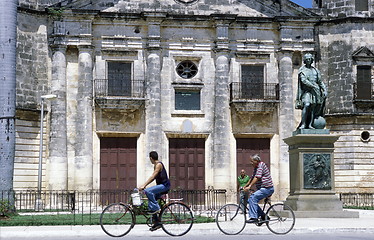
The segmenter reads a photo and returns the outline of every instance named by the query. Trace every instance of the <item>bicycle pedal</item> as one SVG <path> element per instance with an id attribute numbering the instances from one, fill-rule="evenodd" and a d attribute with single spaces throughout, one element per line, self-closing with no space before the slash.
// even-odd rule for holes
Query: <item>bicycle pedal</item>
<path id="1" fill-rule="evenodd" d="M 255 224 L 260 227 L 261 226 L 267 221 L 264 221 L 261 220 Z"/>

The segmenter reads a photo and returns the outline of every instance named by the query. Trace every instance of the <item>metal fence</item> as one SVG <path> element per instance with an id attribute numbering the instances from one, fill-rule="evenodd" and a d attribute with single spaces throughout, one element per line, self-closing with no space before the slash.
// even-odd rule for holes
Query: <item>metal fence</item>
<path id="1" fill-rule="evenodd" d="M 231 100 L 243 99 L 252 100 L 279 100 L 279 84 L 271 83 L 250 83 L 238 82 L 234 82 L 230 84 L 230 96 Z"/>
<path id="2" fill-rule="evenodd" d="M 122 97 L 139 98 L 143 98 L 145 95 L 145 84 L 144 80 L 132 80 L 124 81 L 126 80 L 120 81 L 112 81 L 108 79 L 95 79 L 94 82 L 94 96 L 97 97 Z"/>
<path id="3" fill-rule="evenodd" d="M 346 207 L 355 207 L 365 209 L 373 209 L 374 207 L 374 193 L 340 193 L 340 199 L 343 203 L 343 206 Z"/>
<path id="4" fill-rule="evenodd" d="M 87 192 L 71 191 L 43 191 L 40 193 L 37 191 L 22 191 L 0 192 L 0 199 L 14 201 L 14 208 L 19 217 L 18 225 L 43 225 L 44 220 L 51 224 L 68 224 L 72 225 L 93 224 L 98 224 L 100 215 L 103 209 L 108 205 L 115 202 L 120 202 L 129 203 L 131 191 L 96 191 L 92 190 Z M 219 189 L 217 190 L 212 188 L 205 190 L 174 190 L 169 192 L 168 197 L 171 199 L 180 199 L 190 206 L 196 216 L 213 216 L 216 210 L 217 210 L 226 203 L 226 190 Z M 7 225 L 0 222 L 0 225 Z"/>

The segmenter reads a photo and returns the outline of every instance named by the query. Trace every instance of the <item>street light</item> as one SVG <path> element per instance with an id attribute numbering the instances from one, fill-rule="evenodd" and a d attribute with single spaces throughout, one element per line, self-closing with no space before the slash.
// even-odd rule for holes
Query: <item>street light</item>
<path id="1" fill-rule="evenodd" d="M 42 168 L 43 148 L 43 126 L 44 120 L 43 122 L 44 116 L 44 100 L 49 100 L 56 99 L 58 95 L 51 94 L 47 94 L 49 95 L 42 95 L 41 98 L 41 103 L 40 122 L 40 136 L 39 155 L 38 175 L 38 186 L 37 184 L 38 196 L 36 202 L 35 209 L 38 210 L 42 210 L 43 206 L 41 198 L 42 175 Z"/>

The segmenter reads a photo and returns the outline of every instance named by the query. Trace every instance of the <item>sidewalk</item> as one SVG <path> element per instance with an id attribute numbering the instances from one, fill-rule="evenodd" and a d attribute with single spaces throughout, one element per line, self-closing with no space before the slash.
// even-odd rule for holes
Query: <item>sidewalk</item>
<path id="1" fill-rule="evenodd" d="M 358 210 L 352 210 L 360 212 L 360 218 L 297 218 L 294 228 L 289 234 L 312 233 L 333 233 L 356 232 L 374 233 L 374 211 Z M 70 237 L 74 236 L 79 237 L 83 237 L 106 236 L 99 225 L 92 226 L 32 226 L 10 227 L 0 227 L 0 239 L 10 239 L 14 237 L 61 237 L 63 236 Z M 200 235 L 222 234 L 219 230 L 215 223 L 205 223 L 203 224 L 194 224 L 188 235 Z M 132 236 L 166 236 L 168 235 L 161 230 L 151 233 L 146 225 L 135 225 L 129 234 Z M 245 235 L 256 234 L 272 234 L 265 226 L 259 227 L 247 224 L 247 226 L 241 234 Z"/>

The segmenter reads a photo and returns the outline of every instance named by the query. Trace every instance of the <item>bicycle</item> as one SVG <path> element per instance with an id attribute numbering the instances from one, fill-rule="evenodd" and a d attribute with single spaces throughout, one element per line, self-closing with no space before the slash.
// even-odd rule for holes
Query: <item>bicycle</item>
<path id="1" fill-rule="evenodd" d="M 136 216 L 140 215 L 146 217 L 146 224 L 151 227 L 152 223 L 152 216 L 148 212 L 148 208 L 146 202 L 147 198 L 140 198 L 143 201 L 141 205 L 134 205 L 131 197 L 128 205 L 121 202 L 108 205 L 102 212 L 100 218 L 100 223 L 101 227 L 106 234 L 112 237 L 122 237 L 129 233 L 136 223 Z M 189 206 L 182 202 L 182 199 L 168 199 L 167 203 L 163 198 L 158 199 L 161 210 L 159 217 L 163 231 L 172 236 L 181 236 L 190 231 L 194 222 L 194 216 Z"/>
<path id="2" fill-rule="evenodd" d="M 283 203 L 277 203 L 272 205 L 270 201 L 270 197 L 266 197 L 262 209 L 265 214 L 265 218 L 259 218 L 256 225 L 260 227 L 265 223 L 267 227 L 272 233 L 277 234 L 286 234 L 290 232 L 293 228 L 295 223 L 295 215 L 292 209 L 287 205 Z M 244 211 L 243 207 L 237 204 L 226 204 L 220 208 L 216 215 L 216 223 L 221 232 L 228 235 L 234 235 L 238 234 L 244 230 L 246 223 L 246 212 L 249 212 L 248 206 L 245 206 L 247 211 Z M 268 207 L 266 214 L 265 212 L 267 205 Z"/>

